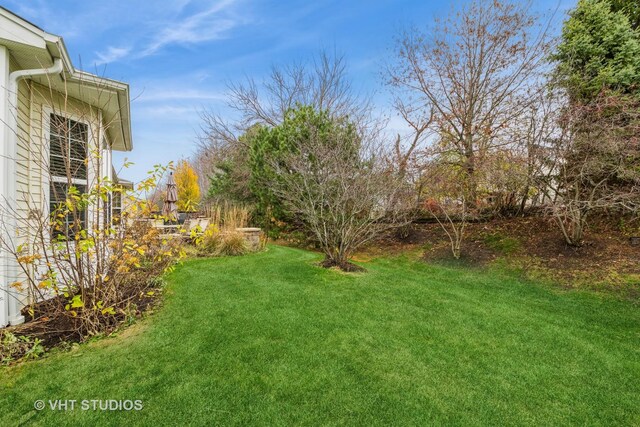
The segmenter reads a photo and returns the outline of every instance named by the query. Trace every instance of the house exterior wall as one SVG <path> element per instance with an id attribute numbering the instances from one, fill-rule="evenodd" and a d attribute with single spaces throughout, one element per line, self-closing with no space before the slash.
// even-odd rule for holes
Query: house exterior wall
<path id="1" fill-rule="evenodd" d="M 39 135 L 37 126 L 38 122 L 33 122 L 32 111 L 32 101 L 28 81 L 20 81 L 18 85 L 17 125 L 16 170 L 15 178 L 16 182 L 16 216 L 21 219 L 28 218 L 28 204 L 34 208 L 42 208 L 39 196 L 42 192 L 41 183 L 33 178 L 38 171 L 38 163 L 32 160 L 38 149 L 38 139 L 34 138 Z M 24 221 L 19 221 L 16 230 L 18 244 L 24 243 L 28 236 L 29 229 Z M 12 72 L 16 70 L 16 66 L 12 64 Z M 32 137 L 33 131 L 38 132 Z"/>
<path id="2" fill-rule="evenodd" d="M 5 8 L 0 8 L 0 248 L 0 281 L 0 327 L 21 322 L 20 310 L 26 295 L 16 295 L 12 284 L 21 279 L 21 269 L 14 254 L 18 245 L 35 240 L 36 223 L 48 226 L 50 180 L 49 167 L 49 131 L 50 113 L 54 113 L 88 125 L 88 187 L 94 185 L 99 177 L 114 179 L 111 163 L 111 148 L 128 151 L 132 149 L 129 98 L 129 86 L 125 83 L 105 78 L 76 69 L 72 63 L 62 37 L 46 32 Z M 102 226 L 106 217 L 101 213 L 97 215 L 97 207 L 87 213 L 91 226 Z M 108 134 L 113 141 L 105 140 Z"/>
<path id="3" fill-rule="evenodd" d="M 53 113 L 87 124 L 89 129 L 88 136 L 88 186 L 95 185 L 97 177 L 112 179 L 111 150 L 103 148 L 103 140 L 109 148 L 100 110 L 29 80 L 22 80 L 18 85 L 16 168 L 15 176 L 11 177 L 1 174 L 3 180 L 10 179 L 15 180 L 16 192 L 16 201 L 13 214 L 17 218 L 15 233 L 10 239 L 15 247 L 33 241 L 36 227 L 34 217 L 41 218 L 49 213 L 49 191 L 50 177 L 48 168 L 49 158 L 49 115 Z M 10 287 L 6 290 L 12 294 L 0 301 L 0 328 L 8 323 L 11 309 L 7 307 L 8 298 L 18 299 L 21 307 L 28 302 L 30 296 Z M 0 280 L 6 286 L 25 279 L 25 274 L 14 260 L 6 259 L 5 268 L 0 271 Z M 90 208 L 87 217 L 93 219 L 95 211 Z M 10 61 L 10 71 L 17 69 L 16 63 Z M 4 258 L 11 258 L 11 254 L 3 253 Z"/>

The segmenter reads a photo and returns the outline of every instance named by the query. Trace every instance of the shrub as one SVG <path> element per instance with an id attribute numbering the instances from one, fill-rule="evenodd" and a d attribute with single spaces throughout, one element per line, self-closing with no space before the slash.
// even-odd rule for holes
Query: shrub
<path id="1" fill-rule="evenodd" d="M 196 243 L 197 251 L 200 256 L 233 256 L 245 254 L 249 252 L 249 247 L 242 233 L 231 231 L 220 232 L 216 226 L 210 226 Z"/>
<path id="2" fill-rule="evenodd" d="M 22 271 L 22 278 L 11 285 L 29 296 L 30 304 L 24 310 L 31 318 L 41 320 L 28 330 L 30 335 L 52 341 L 74 340 L 82 341 L 91 336 L 111 332 L 122 323 L 144 310 L 153 300 L 158 283 L 157 278 L 173 267 L 174 263 L 184 255 L 179 239 L 171 240 L 162 237 L 159 230 L 144 218 L 146 200 L 139 193 L 154 189 L 167 168 L 157 167 L 150 177 L 142 182 L 135 193 L 122 189 L 105 180 L 101 180 L 82 194 L 73 186 L 69 187 L 65 201 L 52 212 L 52 216 L 34 215 L 32 219 L 37 233 L 30 242 L 15 246 L 9 241 L 4 241 L 2 247 L 15 257 Z M 120 221 L 104 224 L 104 200 L 110 195 L 119 191 L 128 204 Z M 92 207 L 92 216 L 84 220 L 88 207 Z"/>
<path id="3" fill-rule="evenodd" d="M 36 338 L 32 338 L 27 336 L 17 335 L 7 331 L 0 331 L 0 365 L 6 365 L 20 359 L 30 359 L 37 358 L 46 351 L 40 340 Z"/>
<path id="4" fill-rule="evenodd" d="M 251 218 L 250 209 L 248 206 L 226 202 L 215 204 L 208 204 L 204 206 L 203 211 L 206 217 L 210 219 L 213 224 L 218 224 L 222 230 L 233 231 L 237 228 L 241 228 L 248 227 Z"/>
<path id="5" fill-rule="evenodd" d="M 219 247 L 220 247 L 222 238 L 217 226 L 213 225 L 207 228 L 202 235 L 197 235 L 193 241 L 196 246 L 198 254 L 202 256 L 213 255 L 217 254 Z"/>
<path id="6" fill-rule="evenodd" d="M 244 237 L 241 233 L 235 232 L 229 232 L 222 235 L 221 243 L 218 249 L 218 255 L 225 255 L 232 256 L 243 255 L 248 252 L 248 246 L 246 241 Z"/>
<path id="7" fill-rule="evenodd" d="M 191 241 L 195 244 L 197 253 L 202 256 L 222 256 L 227 255 L 232 256 L 245 254 L 250 252 L 250 247 L 243 234 L 235 230 L 238 228 L 243 228 L 248 226 L 251 217 L 249 207 L 226 202 L 214 205 L 210 204 L 204 207 L 205 214 L 214 225 L 209 226 L 203 233 L 198 231 L 193 233 Z"/>

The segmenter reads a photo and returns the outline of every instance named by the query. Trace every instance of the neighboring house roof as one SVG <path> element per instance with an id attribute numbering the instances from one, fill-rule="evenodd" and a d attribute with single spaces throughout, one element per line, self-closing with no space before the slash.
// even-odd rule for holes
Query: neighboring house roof
<path id="1" fill-rule="evenodd" d="M 114 178 L 114 183 L 115 183 L 125 188 L 129 189 L 133 189 L 134 187 L 134 183 L 128 180 L 122 179 L 124 178 L 119 177 L 114 167 L 112 165 L 112 175 Z"/>
<path id="2" fill-rule="evenodd" d="M 34 77 L 31 79 L 37 82 L 102 110 L 105 123 L 108 123 L 107 134 L 114 150 L 129 151 L 133 148 L 131 132 L 129 86 L 125 83 L 101 77 L 75 68 L 72 63 L 62 37 L 51 34 L 0 6 L 0 45 L 6 46 L 20 69 L 49 68 L 56 59 L 61 59 L 63 64 L 63 74 Z"/>

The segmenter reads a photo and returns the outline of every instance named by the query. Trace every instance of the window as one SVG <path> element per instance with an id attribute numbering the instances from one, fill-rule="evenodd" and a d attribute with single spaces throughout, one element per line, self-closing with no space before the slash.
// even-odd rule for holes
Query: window
<path id="1" fill-rule="evenodd" d="M 51 176 L 87 180 L 87 165 L 86 161 L 87 155 L 88 125 L 53 114 L 50 114 L 50 168 Z"/>
<path id="2" fill-rule="evenodd" d="M 116 223 L 119 223 L 121 217 L 122 211 L 122 192 L 120 191 L 116 191 L 114 192 L 113 193 L 113 197 L 112 206 L 113 218 Z"/>
<path id="3" fill-rule="evenodd" d="M 70 213 L 61 219 L 60 229 L 53 229 L 53 237 L 64 236 L 71 237 L 75 236 L 76 218 L 82 229 L 86 227 L 86 210 L 80 210 L 74 213 Z M 60 207 L 60 206 L 65 204 L 70 185 L 66 183 L 51 181 L 50 188 L 50 212 L 55 213 Z M 80 193 L 86 193 L 86 185 L 72 184 Z"/>
<path id="4" fill-rule="evenodd" d="M 51 178 L 49 198 L 50 204 L 50 213 L 55 213 L 66 200 L 68 192 L 71 186 L 75 187 L 80 193 L 85 193 L 87 189 L 87 163 L 88 125 L 54 114 L 50 114 L 50 136 L 49 170 Z M 63 220 L 63 229 L 54 229 L 54 236 L 64 235 L 68 237 L 75 235 L 74 225 L 77 220 L 81 228 L 86 228 L 86 210 L 74 213 L 69 213 Z"/>

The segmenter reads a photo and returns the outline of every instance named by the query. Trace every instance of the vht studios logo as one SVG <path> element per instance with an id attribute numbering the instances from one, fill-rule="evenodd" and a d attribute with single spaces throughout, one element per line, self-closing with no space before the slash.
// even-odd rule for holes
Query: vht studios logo
<path id="1" fill-rule="evenodd" d="M 117 400 L 113 399 L 103 400 L 98 400 L 94 399 L 90 400 L 69 400 L 57 399 L 55 400 L 38 400 L 34 402 L 34 408 L 39 411 L 47 409 L 53 411 L 72 411 L 76 410 L 89 411 L 139 411 L 143 409 L 143 402 L 140 400 Z"/>

